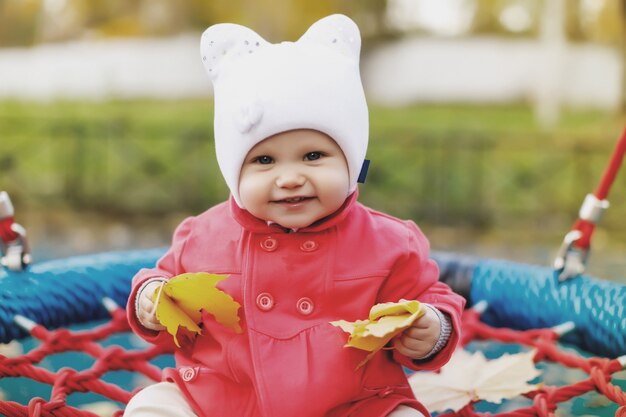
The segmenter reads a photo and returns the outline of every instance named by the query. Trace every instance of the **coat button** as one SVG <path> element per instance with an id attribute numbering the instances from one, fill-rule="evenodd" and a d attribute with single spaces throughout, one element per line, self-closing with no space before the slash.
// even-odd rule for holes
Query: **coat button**
<path id="1" fill-rule="evenodd" d="M 179 373 L 183 381 L 188 382 L 189 382 L 195 379 L 197 375 L 197 371 L 195 368 L 189 367 L 183 367 L 179 369 Z"/>
<path id="2" fill-rule="evenodd" d="M 267 238 L 261 241 L 260 245 L 262 249 L 269 252 L 273 251 L 277 249 L 278 243 L 276 239 L 271 237 L 267 237 Z"/>
<path id="3" fill-rule="evenodd" d="M 308 240 L 303 242 L 300 246 L 300 249 L 305 252 L 310 252 L 315 251 L 318 247 L 319 246 L 317 242 L 312 240 Z"/>
<path id="4" fill-rule="evenodd" d="M 274 300 L 272 296 L 268 293 L 262 293 L 257 296 L 256 303 L 258 308 L 263 311 L 268 311 L 272 309 L 274 305 Z"/>
<path id="5" fill-rule="evenodd" d="M 296 306 L 298 311 L 303 315 L 308 315 L 312 313 L 314 309 L 314 305 L 312 300 L 310 298 L 304 297 L 299 300 L 298 301 Z"/>

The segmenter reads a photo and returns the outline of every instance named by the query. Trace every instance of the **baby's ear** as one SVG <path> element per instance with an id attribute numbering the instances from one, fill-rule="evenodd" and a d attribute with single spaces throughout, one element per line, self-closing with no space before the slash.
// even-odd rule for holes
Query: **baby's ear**
<path id="1" fill-rule="evenodd" d="M 204 32 L 201 38 L 201 55 L 204 67 L 212 81 L 218 76 L 220 66 L 224 60 L 240 56 L 244 54 L 250 54 L 263 47 L 268 43 L 255 32 L 248 28 L 237 24 L 224 23 L 211 26 Z"/>
<path id="2" fill-rule="evenodd" d="M 298 42 L 313 42 L 324 45 L 336 50 L 340 53 L 354 59 L 358 64 L 361 44 L 361 39 L 359 30 L 354 21 L 344 15 L 339 14 L 335 14 L 330 16 L 323 18 L 313 24 L 299 40 Z"/>

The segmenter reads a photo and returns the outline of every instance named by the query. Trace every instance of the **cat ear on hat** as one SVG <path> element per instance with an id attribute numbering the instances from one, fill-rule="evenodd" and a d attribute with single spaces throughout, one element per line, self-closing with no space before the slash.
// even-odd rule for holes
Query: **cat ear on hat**
<path id="1" fill-rule="evenodd" d="M 335 14 L 321 19 L 314 23 L 297 42 L 314 42 L 328 47 L 336 51 L 353 59 L 358 63 L 360 54 L 361 38 L 358 27 L 354 21 L 344 15 L 339 14 Z"/>
<path id="2" fill-rule="evenodd" d="M 228 23 L 224 23 L 214 25 L 205 30 L 201 38 L 201 54 L 203 65 L 211 80 L 215 80 L 219 73 L 219 69 L 225 60 L 232 59 L 253 53 L 268 44 L 262 37 L 252 30 L 246 27 L 240 25 Z"/>

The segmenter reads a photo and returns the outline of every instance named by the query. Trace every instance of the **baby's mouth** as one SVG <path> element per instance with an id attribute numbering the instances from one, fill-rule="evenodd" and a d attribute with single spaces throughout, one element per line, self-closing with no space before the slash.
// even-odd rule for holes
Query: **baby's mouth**
<path id="1" fill-rule="evenodd" d="M 298 203 L 312 199 L 314 198 L 312 197 L 294 197 L 292 198 L 287 198 L 279 200 L 274 200 L 275 203 L 286 203 L 291 204 Z"/>

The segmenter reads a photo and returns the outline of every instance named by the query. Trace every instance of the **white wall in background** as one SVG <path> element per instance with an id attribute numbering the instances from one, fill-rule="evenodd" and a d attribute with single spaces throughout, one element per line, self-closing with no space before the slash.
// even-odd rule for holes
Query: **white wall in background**
<path id="1" fill-rule="evenodd" d="M 72 99 L 100 100 L 115 98 L 178 98 L 211 96 L 211 86 L 200 61 L 199 33 L 168 39 L 129 40 L 114 40 L 41 45 L 33 48 L 0 49 L 0 99 L 10 98 L 39 100 Z M 548 62 L 538 41 L 494 38 L 445 38 L 409 37 L 371 50 L 362 60 L 362 75 L 370 101 L 396 105 L 417 102 L 455 102 L 504 103 L 523 100 L 533 102 Z M 563 54 L 562 72 L 556 79 L 562 102 L 568 106 L 607 109 L 617 109 L 620 100 L 622 63 L 618 52 L 610 48 L 588 44 L 568 44 Z"/>
<path id="2" fill-rule="evenodd" d="M 548 69 L 543 49 L 538 41 L 493 38 L 439 39 L 416 37 L 402 40 L 373 50 L 365 59 L 363 65 L 363 76 L 370 99 L 389 104 L 405 104 L 413 102 L 458 102 L 503 103 L 524 100 L 533 102 Z M 574 107 L 613 109 L 619 107 L 621 86 L 622 63 L 618 52 L 610 48 L 587 44 L 578 45 L 568 44 L 563 52 L 562 72 L 555 79 L 563 104 Z"/>
<path id="3" fill-rule="evenodd" d="M 47 44 L 31 48 L 17 49 L 0 49 L 0 98 L 32 99 L 36 100 L 77 99 L 100 100 L 114 98 L 176 98 L 205 96 L 211 93 L 210 81 L 204 72 L 200 58 L 199 35 L 189 35 L 165 39 L 110 40 L 106 41 L 74 42 L 63 44 Z"/>

